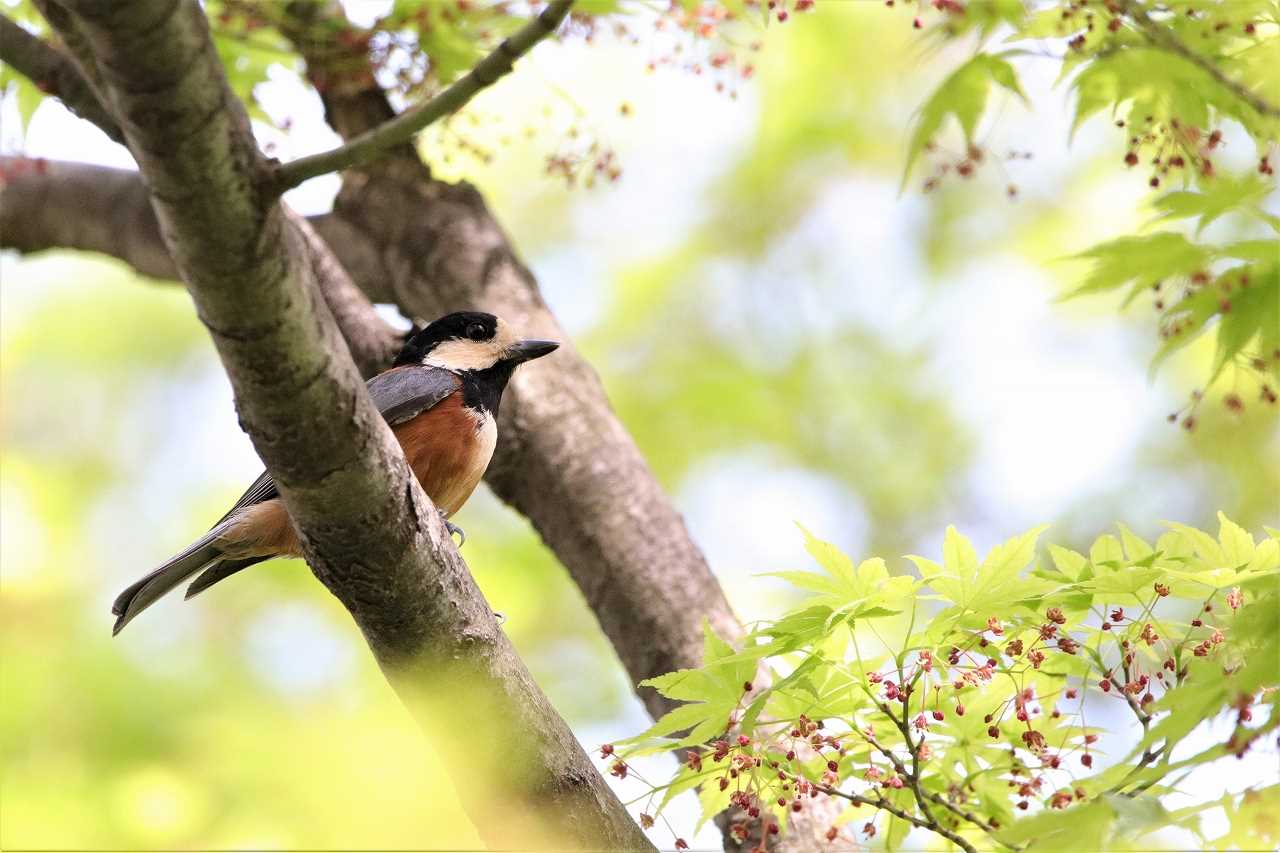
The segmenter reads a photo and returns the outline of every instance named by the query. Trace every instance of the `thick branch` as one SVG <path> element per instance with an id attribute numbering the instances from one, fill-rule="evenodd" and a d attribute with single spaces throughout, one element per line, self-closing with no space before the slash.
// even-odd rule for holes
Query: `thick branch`
<path id="1" fill-rule="evenodd" d="M 292 210 L 285 208 L 290 223 L 303 237 L 307 247 L 306 256 L 310 270 L 361 374 L 367 377 L 387 369 L 403 344 L 403 337 L 378 317 L 369 298 L 355 285 L 350 276 L 309 221 Z"/>
<path id="2" fill-rule="evenodd" d="M 200 6 L 188 0 L 134 0 L 130 2 L 74 2 L 74 26 L 91 55 L 79 59 L 101 70 L 103 93 L 146 180 L 163 239 L 211 334 L 233 385 L 241 418 L 302 534 L 304 550 L 315 575 L 348 607 L 389 679 L 431 734 L 460 784 L 460 795 L 485 840 L 498 847 L 646 848 L 645 840 L 513 652 L 370 399 L 313 279 L 309 254 L 318 247 L 289 218 L 266 187 L 267 166 L 254 145 L 243 106 L 230 93 Z M 466 714 L 465 730 L 459 730 L 459 710 Z"/>
<path id="3" fill-rule="evenodd" d="M 386 151 L 407 142 L 431 123 L 458 110 L 482 90 L 492 85 L 511 71 L 515 62 L 536 44 L 555 31 L 567 15 L 574 0 L 554 0 L 540 14 L 503 42 L 466 74 L 434 97 L 359 135 L 329 151 L 301 158 L 278 167 L 274 178 L 277 191 L 282 192 L 314 177 L 331 172 L 360 166 L 374 161 Z"/>
<path id="4" fill-rule="evenodd" d="M 546 391 L 527 387 L 519 372 L 503 404 L 502 439 L 488 479 L 498 492 L 529 517 L 578 582 L 635 683 L 652 676 L 701 663 L 701 620 L 706 617 L 723 636 L 738 637 L 742 632 L 706 562 L 609 406 L 593 370 L 574 351 L 556 354 L 557 371 L 531 371 Z M 563 336 L 480 199 L 471 189 L 432 182 L 420 190 L 390 182 L 351 194 L 348 208 L 310 220 L 370 300 L 397 303 L 406 314 L 432 318 L 457 305 L 486 304 L 533 333 Z M 14 158 L 0 158 L 0 167 L 11 176 L 0 189 L 0 245 L 26 252 L 65 247 L 106 253 L 126 261 L 145 274 L 166 279 L 176 276 L 137 173 L 96 166 L 48 161 L 43 168 L 14 169 Z M 672 706 L 655 692 L 646 690 L 641 697 L 656 717 Z M 489 300 L 469 289 L 493 288 Z"/>
<path id="5" fill-rule="evenodd" d="M 0 246 L 26 253 L 58 248 L 77 249 L 107 254 L 125 261 L 141 274 L 160 279 L 179 279 L 179 274 L 161 237 L 146 189 L 137 172 L 87 164 L 0 156 Z M 367 377 L 388 367 L 401 341 L 399 334 L 376 315 L 367 296 L 352 283 L 351 278 L 305 220 L 290 214 L 309 242 L 312 272 L 361 373 Z"/>
<path id="6" fill-rule="evenodd" d="M 1153 20 L 1142 6 L 1129 0 L 1125 0 L 1121 10 L 1134 20 L 1143 34 L 1155 46 L 1178 56 L 1202 69 L 1221 85 L 1260 114 L 1274 118 L 1280 118 L 1280 107 L 1271 103 L 1261 96 L 1230 77 L 1210 58 L 1193 50 L 1175 34 L 1169 26 Z"/>
<path id="7" fill-rule="evenodd" d="M 500 445 L 487 479 L 499 495 L 529 517 L 579 585 L 634 682 L 680 668 L 700 666 L 704 617 L 724 637 L 739 638 L 742 631 L 699 550 L 609 405 L 594 371 L 575 351 L 557 352 L 558 370 L 536 373 L 537 387 L 518 373 L 504 400 Z M 311 221 L 364 292 L 374 301 L 395 303 L 407 314 L 429 318 L 456 307 L 483 304 L 531 333 L 567 340 L 474 190 L 434 182 L 424 176 L 410 183 L 381 178 L 375 186 L 361 185 L 344 208 Z M 158 278 L 175 276 L 136 173 L 95 166 L 50 162 L 43 170 L 27 169 L 0 188 L 0 245 L 29 253 L 59 247 L 109 253 Z M 655 718 L 674 705 L 647 688 L 640 696 Z"/>
<path id="8" fill-rule="evenodd" d="M 113 119 L 103 107 L 71 58 L 55 47 L 41 40 L 5 16 L 0 15 L 0 58 L 43 90 L 59 98 L 74 114 L 95 124 L 116 142 L 123 142 L 123 135 Z"/>
<path id="9" fill-rule="evenodd" d="M 502 422 L 503 440 L 486 478 L 497 494 L 526 516 L 571 573 L 634 682 L 701 663 L 703 619 L 724 636 L 735 639 L 743 633 L 707 563 L 611 407 L 594 371 L 570 346 L 557 353 L 561 371 L 520 375 L 507 393 Z M 408 316 L 430 317 L 463 307 L 486 307 L 528 330 L 566 341 L 566 336 L 543 302 L 536 283 L 478 193 L 472 187 L 433 180 L 425 165 L 402 147 L 394 151 L 395 168 L 375 167 L 348 172 L 333 214 L 315 224 L 372 300 L 396 304 Z M 323 37 L 342 13 L 339 5 L 291 3 L 282 29 L 308 61 L 307 75 L 318 84 L 327 83 L 332 65 L 350 70 L 368 59 L 358 49 L 344 55 Z M 357 138 L 385 123 L 392 110 L 382 89 L 368 85 L 321 85 L 327 119 L 346 140 Z M 639 695 L 655 718 L 674 706 L 654 691 L 642 690 Z"/>

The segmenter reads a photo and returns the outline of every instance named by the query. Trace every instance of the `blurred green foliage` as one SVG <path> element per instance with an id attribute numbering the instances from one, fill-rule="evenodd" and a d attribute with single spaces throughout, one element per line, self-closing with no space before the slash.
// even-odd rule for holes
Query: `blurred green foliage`
<path id="1" fill-rule="evenodd" d="M 782 618 L 759 625 L 736 649 L 706 629 L 705 663 L 645 681 L 678 705 L 642 734 L 617 742 L 614 771 L 640 755 L 687 749 L 688 760 L 671 778 L 651 780 L 644 812 L 656 817 L 677 793 L 699 787 L 703 823 L 732 805 L 758 811 L 761 821 L 783 828 L 810 804 L 810 786 L 850 798 L 839 822 L 857 822 L 826 837 L 844 844 L 883 833 L 885 850 L 901 850 L 912 821 L 926 832 L 956 831 L 978 849 L 1119 850 L 1176 826 L 1192 834 L 1202 849 L 1247 849 L 1252 840 L 1280 841 L 1276 825 L 1245 804 L 1274 801 L 1280 785 L 1263 778 L 1246 794 L 1205 793 L 1205 771 L 1257 750 L 1265 763 L 1280 701 L 1280 529 L 1258 539 L 1220 513 L 1218 536 L 1178 523 L 1150 544 L 1125 527 L 1097 538 L 1085 554 L 1055 545 L 1037 559 L 1040 526 L 994 547 L 981 561 L 971 542 L 950 526 L 938 560 L 909 556 L 920 574 L 891 576 L 878 556 L 859 562 L 805 531 L 806 546 L 822 570 L 779 573 L 806 597 Z M 1160 801 L 1182 782 L 1198 801 L 1172 815 Z M 1224 835 L 1201 827 L 1202 812 L 1224 805 L 1231 819 Z M 1204 722 L 1223 722 L 1227 732 L 1204 743 L 1187 740 Z M 1107 702 L 1123 710 L 1119 720 L 1107 715 Z"/>

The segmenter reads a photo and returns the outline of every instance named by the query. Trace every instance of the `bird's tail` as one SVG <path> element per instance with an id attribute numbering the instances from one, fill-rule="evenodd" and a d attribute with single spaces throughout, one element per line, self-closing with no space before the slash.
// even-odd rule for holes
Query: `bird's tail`
<path id="1" fill-rule="evenodd" d="M 248 567 L 264 561 L 271 558 L 267 556 L 257 556 L 241 559 L 224 559 L 216 561 L 207 567 L 190 585 L 185 594 L 185 600 L 199 594 L 212 585 Z"/>
<path id="2" fill-rule="evenodd" d="M 218 560 L 222 553 L 221 549 L 214 543 L 218 530 L 214 529 L 189 547 L 124 590 L 114 601 L 111 611 L 117 616 L 112 635 L 118 634 L 127 623 L 165 594 L 192 575 Z"/>

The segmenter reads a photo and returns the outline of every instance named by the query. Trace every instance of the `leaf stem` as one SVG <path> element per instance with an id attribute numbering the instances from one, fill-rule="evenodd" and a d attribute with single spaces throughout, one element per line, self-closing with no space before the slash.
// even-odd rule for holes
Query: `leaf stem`
<path id="1" fill-rule="evenodd" d="M 915 825 L 937 832 L 968 851 L 974 849 L 965 842 L 959 841 L 945 830 L 929 809 L 928 802 L 934 802 L 985 831 L 998 843 L 1013 850 L 1021 849 L 1002 841 L 995 835 L 995 828 L 976 815 L 956 805 L 937 793 L 924 791 L 919 782 L 919 758 L 917 749 L 911 739 L 905 717 L 901 720 L 884 703 L 876 703 L 881 712 L 888 717 L 903 736 L 912 755 L 912 767 L 909 771 L 904 763 L 872 734 L 860 729 L 855 729 L 864 740 L 881 753 L 891 762 L 899 774 L 908 782 L 924 816 L 924 820 L 912 820 Z"/>
<path id="2" fill-rule="evenodd" d="M 1203 70 L 1218 83 L 1262 115 L 1280 119 L 1280 108 L 1268 101 L 1239 82 L 1228 77 L 1217 64 L 1208 57 L 1193 50 L 1167 27 L 1152 19 L 1140 5 L 1130 0 L 1122 0 L 1121 9 L 1133 19 L 1142 33 L 1152 45 L 1178 56 Z"/>

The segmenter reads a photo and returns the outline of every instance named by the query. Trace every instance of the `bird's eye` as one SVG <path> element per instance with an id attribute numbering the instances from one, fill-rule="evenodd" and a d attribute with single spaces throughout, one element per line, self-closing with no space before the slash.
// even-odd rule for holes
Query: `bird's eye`
<path id="1" fill-rule="evenodd" d="M 477 323 L 473 323 L 467 327 L 466 332 L 467 337 L 474 341 L 481 341 L 487 339 L 487 333 L 483 324 Z"/>

